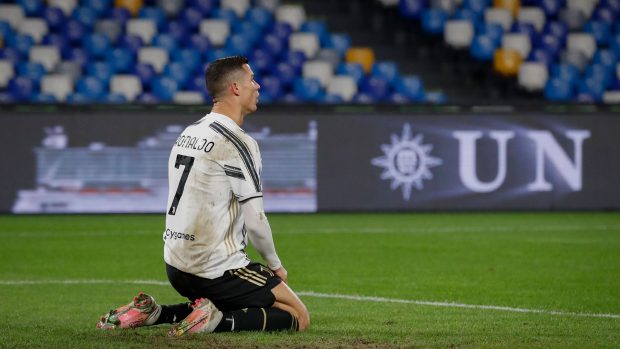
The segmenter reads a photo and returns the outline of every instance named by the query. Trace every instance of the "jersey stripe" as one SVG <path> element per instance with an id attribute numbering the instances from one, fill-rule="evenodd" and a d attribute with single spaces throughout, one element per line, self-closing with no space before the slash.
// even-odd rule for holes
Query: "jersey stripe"
<path id="1" fill-rule="evenodd" d="M 257 192 L 260 192 L 261 190 L 259 177 L 257 172 L 250 152 L 247 147 L 245 143 L 241 140 L 231 131 L 221 124 L 215 121 L 208 126 L 226 138 L 236 147 L 239 152 L 244 163 L 249 172 Z"/>

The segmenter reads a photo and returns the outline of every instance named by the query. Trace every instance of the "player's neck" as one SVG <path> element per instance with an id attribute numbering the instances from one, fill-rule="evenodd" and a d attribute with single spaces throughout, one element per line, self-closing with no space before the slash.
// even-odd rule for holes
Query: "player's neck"
<path id="1" fill-rule="evenodd" d="M 225 101 L 217 101 L 213 106 L 211 112 L 218 113 L 226 116 L 233 120 L 237 125 L 242 126 L 244 117 L 242 113 L 240 107 L 232 104 Z"/>

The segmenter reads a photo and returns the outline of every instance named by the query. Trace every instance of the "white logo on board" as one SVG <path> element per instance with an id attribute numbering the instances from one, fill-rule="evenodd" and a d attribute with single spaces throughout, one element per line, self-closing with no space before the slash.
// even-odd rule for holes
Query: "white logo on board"
<path id="1" fill-rule="evenodd" d="M 386 180 L 391 180 L 390 188 L 394 190 L 401 186 L 403 200 L 409 200 L 411 195 L 411 190 L 414 186 L 417 190 L 423 189 L 423 180 L 428 180 L 433 178 L 430 168 L 440 165 L 444 162 L 439 158 L 429 155 L 434 146 L 427 144 L 422 144 L 423 139 L 423 135 L 419 134 L 413 137 L 411 131 L 411 125 L 405 124 L 400 137 L 396 134 L 391 134 L 391 144 L 382 144 L 381 149 L 385 155 L 372 159 L 371 164 L 384 169 L 381 175 L 381 179 Z"/>

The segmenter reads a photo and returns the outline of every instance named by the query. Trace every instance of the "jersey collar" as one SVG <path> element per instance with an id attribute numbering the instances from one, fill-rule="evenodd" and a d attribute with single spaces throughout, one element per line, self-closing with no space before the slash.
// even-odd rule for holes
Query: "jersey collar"
<path id="1" fill-rule="evenodd" d="M 219 122 L 223 124 L 228 128 L 233 130 L 237 130 L 237 129 L 242 131 L 244 130 L 240 128 L 240 126 L 235 123 L 232 119 L 227 116 L 223 114 L 212 112 L 207 115 L 211 117 L 212 117 Z"/>

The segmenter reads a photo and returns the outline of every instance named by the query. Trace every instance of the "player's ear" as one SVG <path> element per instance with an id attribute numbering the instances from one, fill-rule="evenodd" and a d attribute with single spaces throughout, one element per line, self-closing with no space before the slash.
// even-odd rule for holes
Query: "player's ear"
<path id="1" fill-rule="evenodd" d="M 239 93 L 239 88 L 237 82 L 232 82 L 229 86 L 230 92 L 237 96 L 241 93 Z"/>

